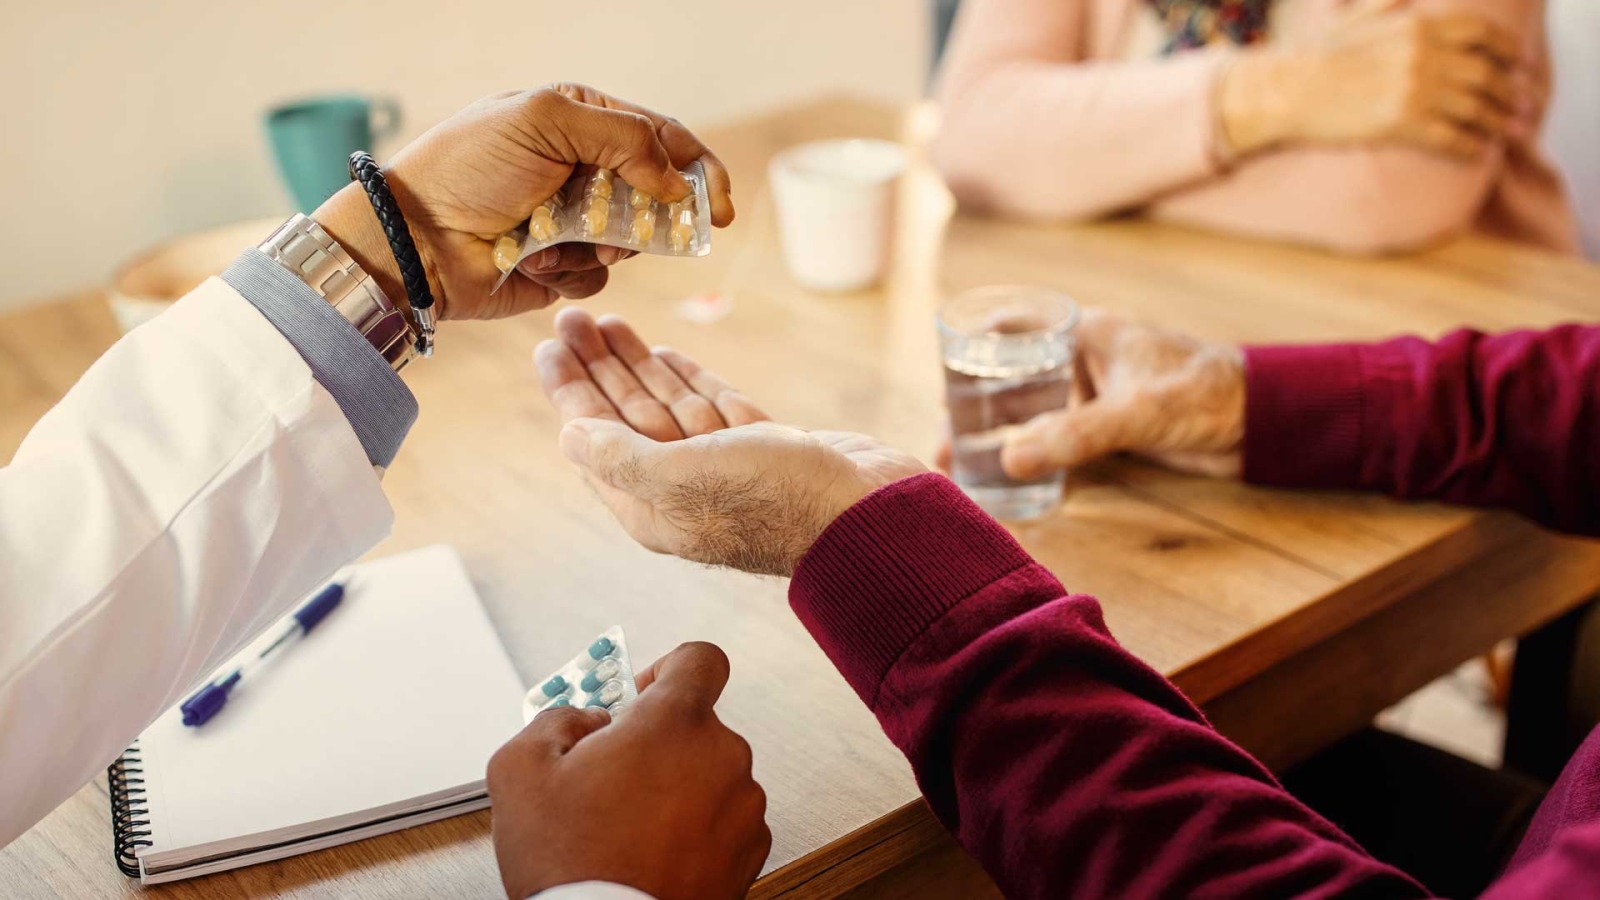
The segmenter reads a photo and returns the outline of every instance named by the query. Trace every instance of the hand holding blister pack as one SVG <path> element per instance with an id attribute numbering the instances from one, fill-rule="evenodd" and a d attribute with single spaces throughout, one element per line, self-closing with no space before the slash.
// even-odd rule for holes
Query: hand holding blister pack
<path id="1" fill-rule="evenodd" d="M 626 183 L 612 170 L 604 168 L 573 176 L 562 189 L 535 208 L 527 224 L 498 238 L 493 249 L 493 261 L 502 274 L 494 289 L 498 289 L 521 260 L 552 245 L 568 242 L 583 242 L 660 255 L 698 257 L 710 253 L 711 235 L 710 207 L 703 164 L 696 160 L 680 173 L 691 187 L 691 194 L 676 202 L 664 201 Z"/>
<path id="2" fill-rule="evenodd" d="M 523 706 L 524 722 L 530 722 L 538 713 L 547 709 L 565 706 L 604 708 L 614 717 L 625 710 L 637 697 L 635 678 L 622 629 L 614 625 L 567 663 L 527 693 Z"/>

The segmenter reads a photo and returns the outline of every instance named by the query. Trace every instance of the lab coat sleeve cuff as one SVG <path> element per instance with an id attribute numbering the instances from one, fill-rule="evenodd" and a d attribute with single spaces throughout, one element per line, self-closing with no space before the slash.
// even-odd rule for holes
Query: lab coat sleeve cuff
<path id="1" fill-rule="evenodd" d="M 252 247 L 243 252 L 223 274 L 222 279 L 247 300 L 287 339 L 309 366 L 317 382 L 331 395 L 346 417 L 372 465 L 388 468 L 418 415 L 418 404 L 412 394 L 388 363 L 347 320 L 311 288 L 259 250 Z"/>

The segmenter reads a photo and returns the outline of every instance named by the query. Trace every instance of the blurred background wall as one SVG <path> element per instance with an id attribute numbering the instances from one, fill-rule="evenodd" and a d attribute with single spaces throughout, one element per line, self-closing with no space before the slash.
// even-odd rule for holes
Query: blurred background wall
<path id="1" fill-rule="evenodd" d="M 840 91 L 891 100 L 909 100 L 924 88 L 930 25 L 926 0 L 812 0 L 802 3 L 691 0 L 684 2 L 557 3 L 541 0 L 501 3 L 389 0 L 383 4 L 336 0 L 301 5 L 169 0 L 132 4 L 61 2 L 8 4 L 0 37 L 0 205 L 0 308 L 104 282 L 118 262 L 167 237 L 203 227 L 292 210 L 264 137 L 262 112 L 276 102 L 326 91 L 395 96 L 406 112 L 401 132 L 379 149 L 379 157 L 484 93 L 556 80 L 580 80 L 672 113 L 695 129 L 815 94 Z"/>
<path id="2" fill-rule="evenodd" d="M 1555 85 L 1543 133 L 1547 147 L 1564 174 L 1580 224 L 1585 252 L 1592 259 L 1600 260 L 1600 54 L 1600 3 L 1595 0 L 1551 0 L 1547 10 L 1553 75 Z"/>
<path id="3" fill-rule="evenodd" d="M 284 214 L 293 209 L 266 144 L 261 113 L 275 103 L 308 95 L 347 92 L 395 97 L 406 111 L 401 131 L 376 149 L 380 156 L 484 93 L 560 79 L 584 81 L 672 113 L 698 128 L 817 94 L 844 92 L 902 102 L 918 95 L 926 83 L 931 32 L 938 43 L 957 0 L 813 0 L 801 4 L 702 0 L 571 4 L 537 0 L 514 3 L 325 0 L 308 16 L 281 5 L 169 0 L 133 5 L 64 0 L 9 5 L 0 37 L 0 227 L 0 309 L 104 283 L 120 261 L 174 235 L 232 221 Z M 1600 132 L 1600 1 L 1548 0 L 1557 88 L 1546 127 L 1547 142 L 1566 174 L 1591 256 L 1600 257 Z"/>

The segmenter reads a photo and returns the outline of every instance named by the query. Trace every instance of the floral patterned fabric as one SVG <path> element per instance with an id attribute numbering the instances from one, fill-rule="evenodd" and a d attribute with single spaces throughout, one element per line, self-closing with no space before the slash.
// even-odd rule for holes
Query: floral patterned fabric
<path id="1" fill-rule="evenodd" d="M 1171 35 L 1162 52 L 1168 54 L 1224 41 L 1239 45 L 1249 44 L 1264 36 L 1270 0 L 1149 0 Z"/>

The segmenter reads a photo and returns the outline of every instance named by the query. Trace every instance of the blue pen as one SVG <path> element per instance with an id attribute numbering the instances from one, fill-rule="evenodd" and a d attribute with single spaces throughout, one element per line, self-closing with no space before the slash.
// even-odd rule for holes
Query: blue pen
<path id="1" fill-rule="evenodd" d="M 246 667 L 254 668 L 280 649 L 308 633 L 342 601 L 345 585 L 333 582 L 293 613 L 280 634 L 258 654 L 255 660 L 235 668 L 204 686 L 181 705 L 184 726 L 197 726 L 205 723 L 224 707 L 232 690 L 240 682 Z"/>

